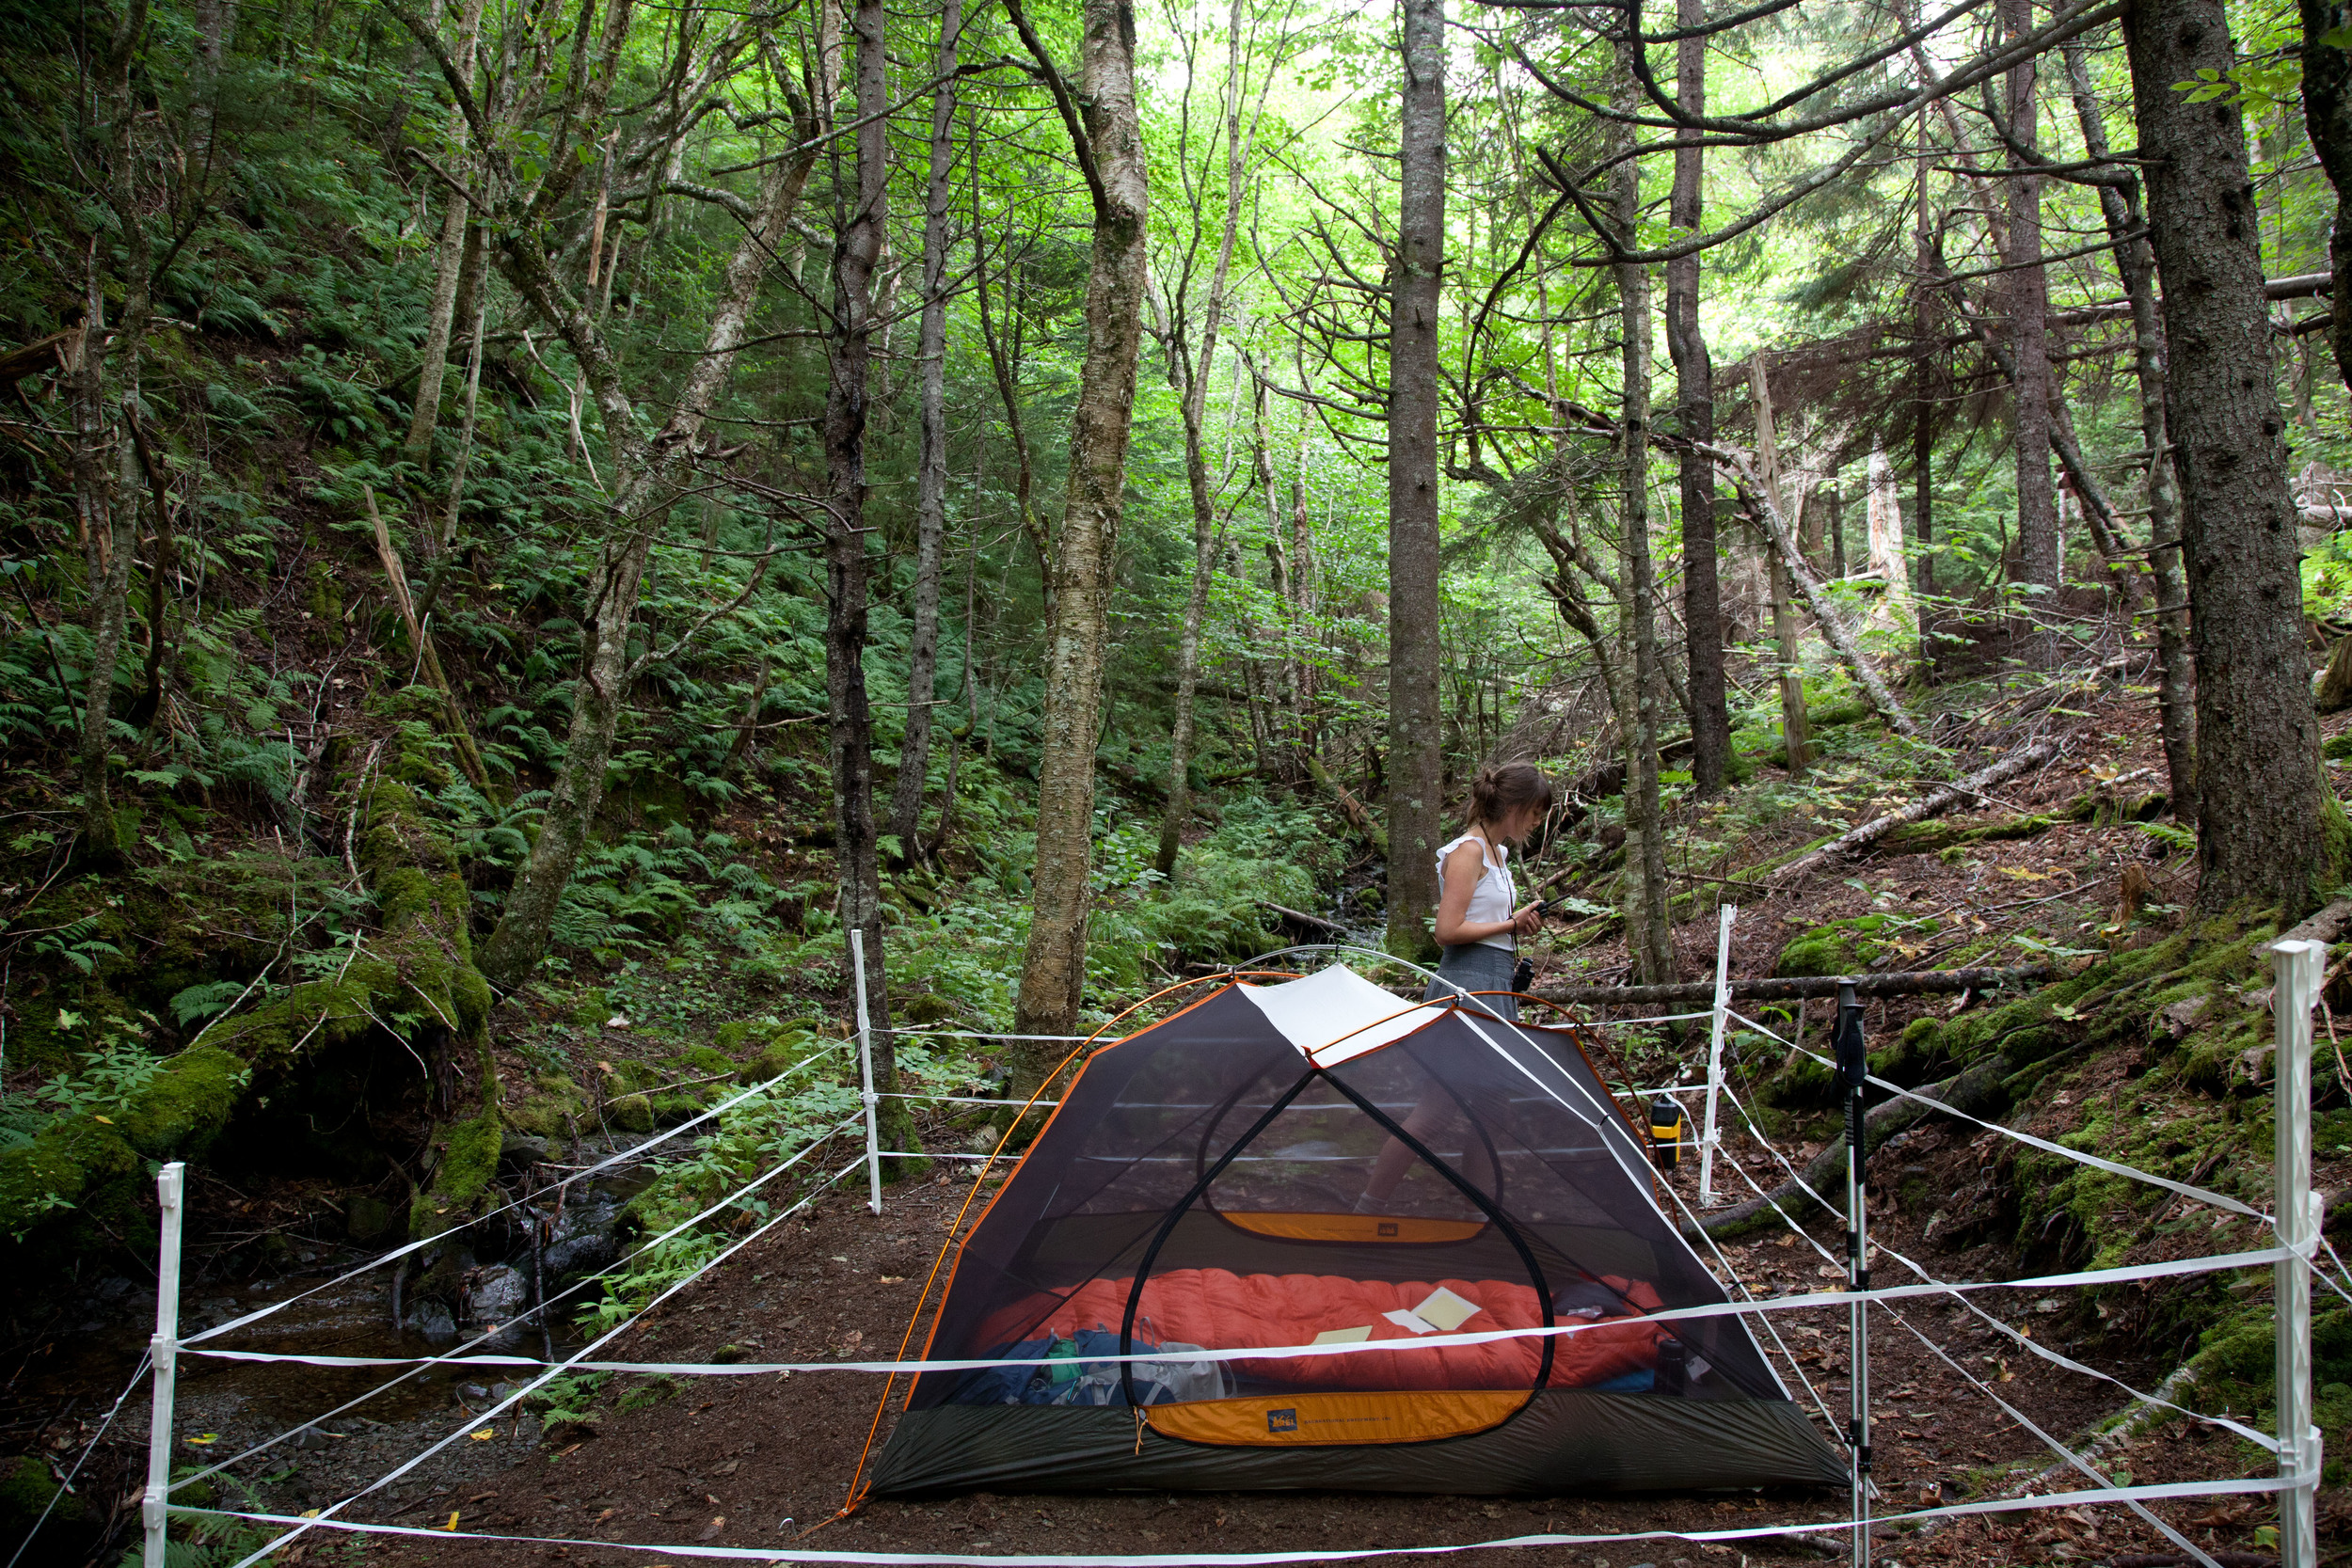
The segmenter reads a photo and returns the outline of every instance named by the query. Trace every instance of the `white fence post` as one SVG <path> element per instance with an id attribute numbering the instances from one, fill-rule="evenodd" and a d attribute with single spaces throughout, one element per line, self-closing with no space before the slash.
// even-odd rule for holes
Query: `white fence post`
<path id="1" fill-rule="evenodd" d="M 165 1568 L 167 1488 L 170 1481 L 181 1254 L 183 1216 L 183 1163 L 174 1162 L 164 1165 L 156 1176 L 161 1221 L 155 1328 L 151 1343 L 152 1386 L 148 1481 L 142 1500 L 143 1568 Z"/>
<path id="2" fill-rule="evenodd" d="M 2275 1029 L 2275 1220 L 2280 1242 L 2298 1255 L 2274 1264 L 2275 1356 L 2280 1478 L 2292 1488 L 2280 1494 L 2280 1568 L 2316 1568 L 2315 1484 L 2321 1464 L 2320 1434 L 2312 1424 L 2310 1259 L 2318 1244 L 2319 1216 L 2311 1188 L 2311 1076 L 2313 1041 L 2312 1018 L 2327 951 L 2321 942 L 2298 940 L 2273 943 L 2276 981 L 2273 996 Z"/>
<path id="3" fill-rule="evenodd" d="M 852 927 L 849 933 L 851 957 L 864 1104 L 870 1212 L 878 1215 L 882 1212 L 878 1122 L 878 1097 L 875 1089 L 870 1026 L 862 927 Z"/>
<path id="4" fill-rule="evenodd" d="M 1709 1208 L 1717 1201 L 1712 1184 L 1712 1168 L 1718 1138 L 1717 1103 L 1722 1078 L 1722 1058 L 1729 1009 L 1728 965 L 1732 929 L 1739 908 L 1726 904 L 1720 907 L 1719 937 L 1701 1147 L 1699 1205 Z"/>

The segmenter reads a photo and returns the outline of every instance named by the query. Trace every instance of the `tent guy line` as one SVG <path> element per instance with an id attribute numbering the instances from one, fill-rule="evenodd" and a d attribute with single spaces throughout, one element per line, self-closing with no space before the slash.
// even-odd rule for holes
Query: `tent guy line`
<path id="1" fill-rule="evenodd" d="M 937 1552 L 891 1553 L 612 1542 L 585 1538 L 542 1537 L 380 1524 L 322 1516 L 313 1518 L 172 1505 L 174 1514 L 230 1518 L 288 1527 L 290 1534 L 235 1567 L 245 1568 L 303 1528 L 326 1528 L 365 1534 L 413 1537 L 436 1542 L 476 1541 L 648 1553 L 664 1556 L 737 1561 L 820 1563 L 892 1568 L 953 1565 L 957 1568 L 1276 1568 L 1279 1565 L 1447 1555 L 1468 1551 L 1676 1541 L 1726 1543 L 1851 1530 L 1856 1522 L 1847 1517 L 1708 1530 L 1600 1533 L 1539 1533 L 1455 1544 L 1311 1551 L 1248 1553 L 976 1555 Z M 2296 1482 L 2271 1477 L 2090 1488 L 1946 1505 L 1879 1516 L 1870 1521 L 1874 1528 L 1939 1519 L 2113 1504 L 2233 1496 L 2264 1496 L 2316 1487 L 2316 1474 Z"/>

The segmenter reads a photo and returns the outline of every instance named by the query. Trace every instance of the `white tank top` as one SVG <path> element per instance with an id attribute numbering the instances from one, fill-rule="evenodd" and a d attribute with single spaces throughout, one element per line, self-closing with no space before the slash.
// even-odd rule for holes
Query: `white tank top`
<path id="1" fill-rule="evenodd" d="M 1508 847 L 1487 845 L 1478 834 L 1466 833 L 1441 847 L 1437 853 L 1441 897 L 1448 856 L 1464 843 L 1480 845 L 1482 867 L 1480 878 L 1472 889 L 1465 917 L 1469 921 L 1486 923 L 1509 922 L 1516 908 L 1516 883 L 1507 867 Z M 1516 951 L 1516 937 L 1508 931 L 1479 940 L 1475 944 Z"/>

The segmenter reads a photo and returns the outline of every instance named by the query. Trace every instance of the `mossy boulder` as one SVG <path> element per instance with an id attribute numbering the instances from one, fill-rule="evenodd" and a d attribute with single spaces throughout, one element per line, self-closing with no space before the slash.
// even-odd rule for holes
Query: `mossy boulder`
<path id="1" fill-rule="evenodd" d="M 744 1065 L 737 1076 L 745 1085 L 763 1083 L 786 1073 L 818 1050 L 818 1043 L 813 1034 L 803 1028 L 787 1027 L 771 1036 L 758 1056 Z"/>
<path id="2" fill-rule="evenodd" d="M 353 1196 L 345 1204 L 346 1231 L 352 1241 L 364 1245 L 374 1243 L 395 1232 L 402 1223 L 403 1213 L 397 1207 L 370 1194 L 363 1193 Z"/>
<path id="3" fill-rule="evenodd" d="M 918 992 L 909 996 L 894 999 L 893 1009 L 898 1022 L 909 1026 L 923 1027 L 934 1026 L 953 1021 L 960 1016 L 956 1005 L 949 999 L 932 992 Z"/>
<path id="4" fill-rule="evenodd" d="M 1919 938 L 1932 934 L 1939 927 L 1933 920 L 1875 914 L 1838 920 L 1803 931 L 1788 942 L 1775 964 L 1773 974 L 1782 977 L 1817 977 L 1859 974 L 1888 951 L 1900 937 Z"/>
<path id="5" fill-rule="evenodd" d="M 447 1126 L 429 1187 L 418 1194 L 411 1206 L 410 1227 L 412 1238 L 421 1240 L 453 1229 L 469 1222 L 490 1196 L 502 1145 L 503 1124 L 497 1108 L 490 1106 L 473 1117 Z"/>
<path id="6" fill-rule="evenodd" d="M 539 1075 L 532 1080 L 532 1090 L 517 1104 L 505 1109 L 506 1123 L 523 1133 L 547 1139 L 570 1138 L 591 1116 L 587 1096 L 569 1077 L 550 1073 Z"/>
<path id="7" fill-rule="evenodd" d="M 630 1093 L 611 1101 L 606 1109 L 606 1118 L 612 1126 L 630 1132 L 648 1133 L 655 1129 L 655 1115 L 652 1102 L 644 1093 Z"/>
<path id="8" fill-rule="evenodd" d="M 737 1069 L 737 1063 L 723 1052 L 708 1046 L 690 1046 L 672 1060 L 682 1069 L 681 1076 L 706 1076 L 733 1074 Z"/>
<path id="9" fill-rule="evenodd" d="M 92 1521 L 88 1509 L 81 1496 L 64 1493 L 45 1464 L 33 1454 L 20 1456 L 0 1468 L 0 1540 L 20 1539 L 47 1510 L 50 1523 L 44 1528 L 58 1526 L 73 1527 L 77 1538 Z"/>

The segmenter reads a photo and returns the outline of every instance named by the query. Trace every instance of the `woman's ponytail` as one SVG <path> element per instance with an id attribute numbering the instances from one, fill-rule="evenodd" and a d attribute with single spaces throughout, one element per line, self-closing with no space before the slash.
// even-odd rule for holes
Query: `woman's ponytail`
<path id="1" fill-rule="evenodd" d="M 1523 761 L 1490 765 L 1481 770 L 1472 781 L 1469 815 L 1471 822 L 1497 826 L 1513 812 L 1532 804 L 1549 808 L 1553 799 L 1552 784 L 1538 768 Z"/>

